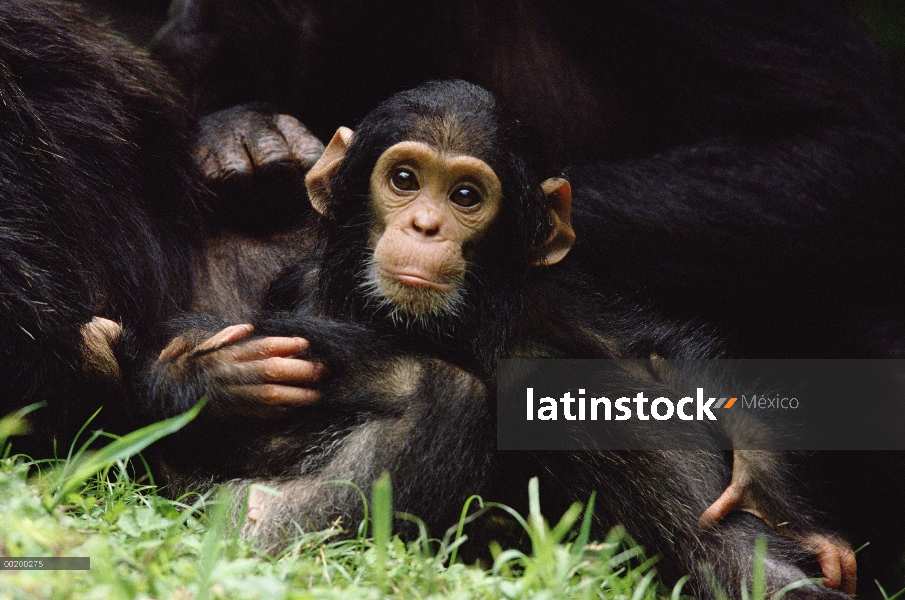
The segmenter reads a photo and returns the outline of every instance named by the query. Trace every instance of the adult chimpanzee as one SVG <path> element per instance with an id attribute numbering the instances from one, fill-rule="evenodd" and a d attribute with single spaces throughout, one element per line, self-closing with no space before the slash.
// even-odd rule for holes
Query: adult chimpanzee
<path id="1" fill-rule="evenodd" d="M 366 489 L 384 469 L 394 475 L 396 508 L 424 517 L 435 530 L 452 524 L 470 493 L 521 507 L 528 476 L 541 475 L 546 506 L 555 512 L 597 489 L 600 525 L 624 524 L 646 547 L 663 555 L 661 574 L 673 580 L 692 572 L 694 594 L 709 598 L 708 573 L 734 597 L 750 572 L 754 537 L 766 534 L 770 538 L 769 585 L 772 591 L 804 577 L 801 549 L 750 515 L 734 514 L 707 532 L 696 528 L 698 516 L 719 493 L 728 471 L 712 430 L 700 428 L 701 452 L 694 457 L 671 452 L 524 454 L 515 470 L 495 448 L 494 398 L 496 358 L 511 356 L 613 358 L 662 356 L 685 358 L 718 357 L 718 346 L 697 328 L 673 324 L 588 286 L 580 264 L 567 258 L 575 237 L 570 224 L 570 184 L 554 175 L 533 150 L 519 121 L 505 113 L 487 91 L 462 81 L 435 82 L 394 96 L 368 115 L 355 133 L 340 128 L 307 178 L 309 197 L 319 216 L 320 247 L 313 258 L 287 270 L 275 281 L 255 328 L 204 316 L 181 320 L 185 332 L 171 343 L 151 369 L 149 387 L 157 417 L 184 410 L 205 394 L 212 398 L 205 414 L 161 448 L 166 471 L 176 486 L 232 477 L 265 481 L 283 496 L 251 492 L 248 530 L 270 549 L 285 543 L 294 522 L 321 529 L 340 517 L 361 519 L 360 492 L 334 480 L 349 480 Z M 809 530 L 815 524 L 785 487 L 783 466 L 773 463 L 762 484 L 774 515 Z M 311 341 L 313 354 L 330 368 L 316 406 L 305 388 L 314 376 L 301 337 Z M 624 374 L 625 389 L 665 388 L 671 381 L 653 381 Z M 810 586 L 801 593 L 811 596 L 842 596 L 829 588 Z"/>
<path id="2" fill-rule="evenodd" d="M 58 3 L 25 0 L 0 4 L 0 307 L 0 414 L 42 400 L 52 407 L 37 413 L 33 423 L 49 437 L 63 438 L 85 422 L 104 397 L 106 376 L 93 370 L 91 344 L 107 347 L 109 332 L 91 322 L 94 315 L 121 322 L 129 333 L 121 346 L 120 365 L 126 376 L 147 358 L 147 351 L 162 346 L 160 323 L 188 305 L 192 249 L 199 223 L 186 104 L 159 68 L 122 41 L 87 22 L 78 12 Z M 110 396 L 101 418 L 122 419 L 123 398 Z M 28 444 L 35 436 L 16 443 L 17 450 L 42 451 Z"/>
<path id="3" fill-rule="evenodd" d="M 321 138 L 358 119 L 381 99 L 425 80 L 454 76 L 481 84 L 517 110 L 541 134 L 560 163 L 576 165 L 568 173 L 576 193 L 576 227 L 582 228 L 574 253 L 625 295 L 654 301 L 666 315 L 714 323 L 733 355 L 763 357 L 847 357 L 900 356 L 903 352 L 903 291 L 905 212 L 905 101 L 895 74 L 841 2 L 658 1 L 654 2 L 575 2 L 524 0 L 422 3 L 410 0 L 389 4 L 314 0 L 173 0 L 170 23 L 160 32 L 153 51 L 183 77 L 199 108 L 210 111 L 249 101 L 269 101 L 276 110 L 295 114 Z M 293 136 L 258 107 L 212 116 L 206 164 L 210 175 L 234 183 L 265 165 L 291 166 Z"/>

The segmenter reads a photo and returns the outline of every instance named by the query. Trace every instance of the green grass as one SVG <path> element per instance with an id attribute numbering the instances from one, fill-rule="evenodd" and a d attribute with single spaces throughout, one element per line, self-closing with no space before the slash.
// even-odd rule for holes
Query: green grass
<path id="1" fill-rule="evenodd" d="M 155 440 L 185 424 L 193 415 L 165 421 L 113 441 L 94 453 L 81 446 L 59 461 L 30 462 L 26 457 L 10 456 L 4 438 L 17 428 L 8 420 L 0 420 L 0 446 L 7 449 L 0 461 L 0 555 L 25 557 L 88 556 L 92 562 L 90 571 L 0 571 L 0 599 L 68 598 L 128 599 L 313 598 L 380 598 L 392 595 L 405 598 L 558 599 L 679 600 L 684 580 L 671 590 L 656 582 L 655 559 L 649 559 L 617 528 L 601 543 L 589 543 L 591 500 L 587 507 L 575 504 L 552 527 L 542 516 L 536 479 L 528 489 L 530 512 L 526 518 L 502 506 L 527 531 L 531 552 L 493 547 L 494 564 L 488 569 L 463 564 L 456 559 L 464 537 L 461 524 L 442 539 L 431 539 L 426 531 L 406 544 L 393 534 L 392 488 L 386 476 L 375 484 L 368 508 L 370 515 L 354 539 L 343 538 L 338 529 L 303 534 L 293 546 L 277 557 L 260 555 L 232 526 L 230 508 L 236 501 L 223 489 L 173 500 L 158 495 L 152 481 L 135 477 L 128 460 Z M 742 600 L 764 600 L 762 560 L 752 574 L 752 593 Z M 477 497 L 462 508 L 463 519 L 482 503 Z"/>
<path id="2" fill-rule="evenodd" d="M 621 598 L 639 600 L 670 595 L 653 581 L 652 561 L 645 561 L 617 530 L 606 542 L 586 548 L 563 543 L 562 536 L 571 529 L 569 519 L 550 529 L 537 514 L 529 517 L 533 554 L 499 550 L 492 570 L 457 563 L 447 567 L 447 560 L 459 545 L 453 540 L 434 542 L 425 535 L 406 545 L 390 532 L 389 482 L 377 486 L 372 507 L 373 538 L 338 539 L 337 529 L 307 534 L 280 557 L 260 556 L 229 527 L 229 495 L 191 496 L 175 502 L 156 495 L 152 487 L 133 481 L 123 461 L 118 461 L 105 475 L 93 476 L 63 501 L 47 509 L 62 467 L 29 478 L 27 463 L 8 457 L 0 466 L 0 545 L 3 554 L 17 556 L 91 556 L 91 571 L 4 571 L 0 577 L 0 598 L 376 598 L 391 594 L 415 598 L 439 597 L 474 598 Z"/>
<path id="3" fill-rule="evenodd" d="M 87 451 L 89 443 L 73 449 L 61 460 L 32 462 L 26 457 L 12 456 L 4 438 L 17 430 L 13 420 L 0 420 L 0 446 L 7 449 L 0 462 L 0 555 L 25 557 L 88 556 L 92 562 L 90 571 L 0 571 L 0 598 L 160 598 L 191 599 L 248 598 L 379 598 L 391 595 L 413 598 L 598 598 L 634 600 L 678 597 L 680 589 L 668 590 L 656 582 L 653 565 L 621 530 L 614 530 L 603 543 L 588 544 L 590 507 L 573 506 L 552 528 L 541 516 L 536 481 L 528 492 L 532 511 L 527 520 L 504 506 L 525 528 L 531 542 L 531 553 L 495 547 L 493 567 L 485 569 L 455 561 L 464 539 L 461 526 L 440 540 L 430 538 L 426 531 L 407 544 L 393 534 L 392 488 L 387 477 L 374 486 L 369 518 L 353 539 L 343 538 L 338 529 L 305 534 L 279 557 L 263 556 L 239 536 L 229 519 L 234 500 L 225 489 L 171 500 L 158 495 L 152 481 L 134 478 L 128 460 L 157 439 L 183 426 L 193 414 L 162 422 L 111 442 L 96 452 Z M 463 519 L 482 502 L 476 499 L 463 508 Z M 87 440 L 94 443 L 101 434 L 95 433 Z"/>

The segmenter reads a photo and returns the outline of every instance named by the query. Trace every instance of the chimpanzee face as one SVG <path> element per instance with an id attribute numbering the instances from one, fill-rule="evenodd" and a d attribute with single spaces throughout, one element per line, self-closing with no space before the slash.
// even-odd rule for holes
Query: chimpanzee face
<path id="1" fill-rule="evenodd" d="M 388 309 L 393 318 L 402 322 L 429 322 L 432 318 L 462 316 L 466 301 L 466 281 L 471 269 L 486 260 L 493 260 L 493 248 L 508 241 L 484 239 L 504 210 L 502 183 L 494 170 L 483 160 L 456 149 L 439 147 L 419 140 L 405 140 L 393 144 L 379 155 L 370 172 L 368 195 L 370 226 L 368 234 L 369 258 L 365 268 L 364 285 L 367 298 Z M 315 209 L 327 217 L 344 199 L 331 197 L 330 181 L 342 161 L 353 134 L 350 129 L 340 128 L 307 178 L 309 196 Z M 575 238 L 568 220 L 569 184 L 561 179 L 548 179 L 540 185 L 549 200 L 550 237 L 541 264 L 554 264 L 565 256 Z"/>

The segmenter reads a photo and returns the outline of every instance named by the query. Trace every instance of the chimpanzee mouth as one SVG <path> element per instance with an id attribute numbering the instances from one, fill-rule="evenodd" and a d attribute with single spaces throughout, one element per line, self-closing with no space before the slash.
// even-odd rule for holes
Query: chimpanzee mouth
<path id="1" fill-rule="evenodd" d="M 390 271 L 380 267 L 372 260 L 366 268 L 361 286 L 368 304 L 376 306 L 380 311 L 385 311 L 393 322 L 407 327 L 436 325 L 438 320 L 443 321 L 460 316 L 465 304 L 462 284 L 454 282 L 437 282 L 410 271 L 399 273 Z"/>
<path id="2" fill-rule="evenodd" d="M 392 272 L 381 269 L 382 273 L 389 277 L 395 278 L 404 284 L 416 288 L 429 288 L 443 292 L 451 292 L 455 290 L 455 286 L 452 284 L 438 282 L 414 273 L 408 272 Z"/>

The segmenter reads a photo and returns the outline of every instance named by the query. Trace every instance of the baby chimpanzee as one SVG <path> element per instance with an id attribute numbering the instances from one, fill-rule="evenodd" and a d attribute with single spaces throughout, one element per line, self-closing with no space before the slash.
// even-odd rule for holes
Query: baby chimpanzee
<path id="1" fill-rule="evenodd" d="M 597 524 L 604 528 L 621 522 L 648 549 L 661 554 L 660 573 L 671 581 L 691 572 L 693 594 L 709 597 L 708 574 L 734 597 L 751 571 L 754 538 L 769 537 L 768 584 L 771 592 L 805 577 L 806 550 L 751 515 L 735 512 L 707 531 L 697 529 L 698 516 L 721 494 L 729 472 L 712 430 L 701 424 L 701 450 L 692 460 L 680 452 L 503 453 L 495 450 L 495 365 L 498 358 L 718 358 L 720 345 L 691 325 L 678 325 L 607 295 L 568 254 L 576 238 L 571 222 L 570 183 L 550 172 L 519 120 L 506 112 L 485 89 L 460 81 L 441 81 L 395 95 L 367 116 L 355 132 L 341 127 L 306 178 L 319 242 L 315 254 L 279 275 L 254 326 L 198 316 L 179 322 L 180 332 L 149 372 L 148 387 L 162 416 L 185 410 L 205 394 L 212 400 L 199 419 L 161 449 L 161 459 L 175 488 L 215 479 L 260 480 L 283 493 L 280 498 L 252 490 L 246 532 L 271 549 L 286 543 L 294 522 L 321 529 L 340 517 L 354 521 L 363 515 L 358 491 L 335 480 L 350 480 L 366 490 L 384 470 L 392 474 L 396 508 L 422 517 L 436 532 L 455 522 L 465 498 L 474 493 L 521 508 L 529 477 L 540 476 L 546 508 L 555 512 L 598 491 Z M 765 454 L 748 466 L 756 484 L 771 491 L 762 508 L 772 520 L 793 521 L 802 530 L 814 530 L 810 515 L 787 490 L 783 461 Z M 659 378 L 626 372 L 624 389 L 668 390 L 682 375 Z M 810 596 L 843 596 L 830 588 L 811 585 L 796 592 Z M 327 374 L 307 358 L 325 363 Z"/>

